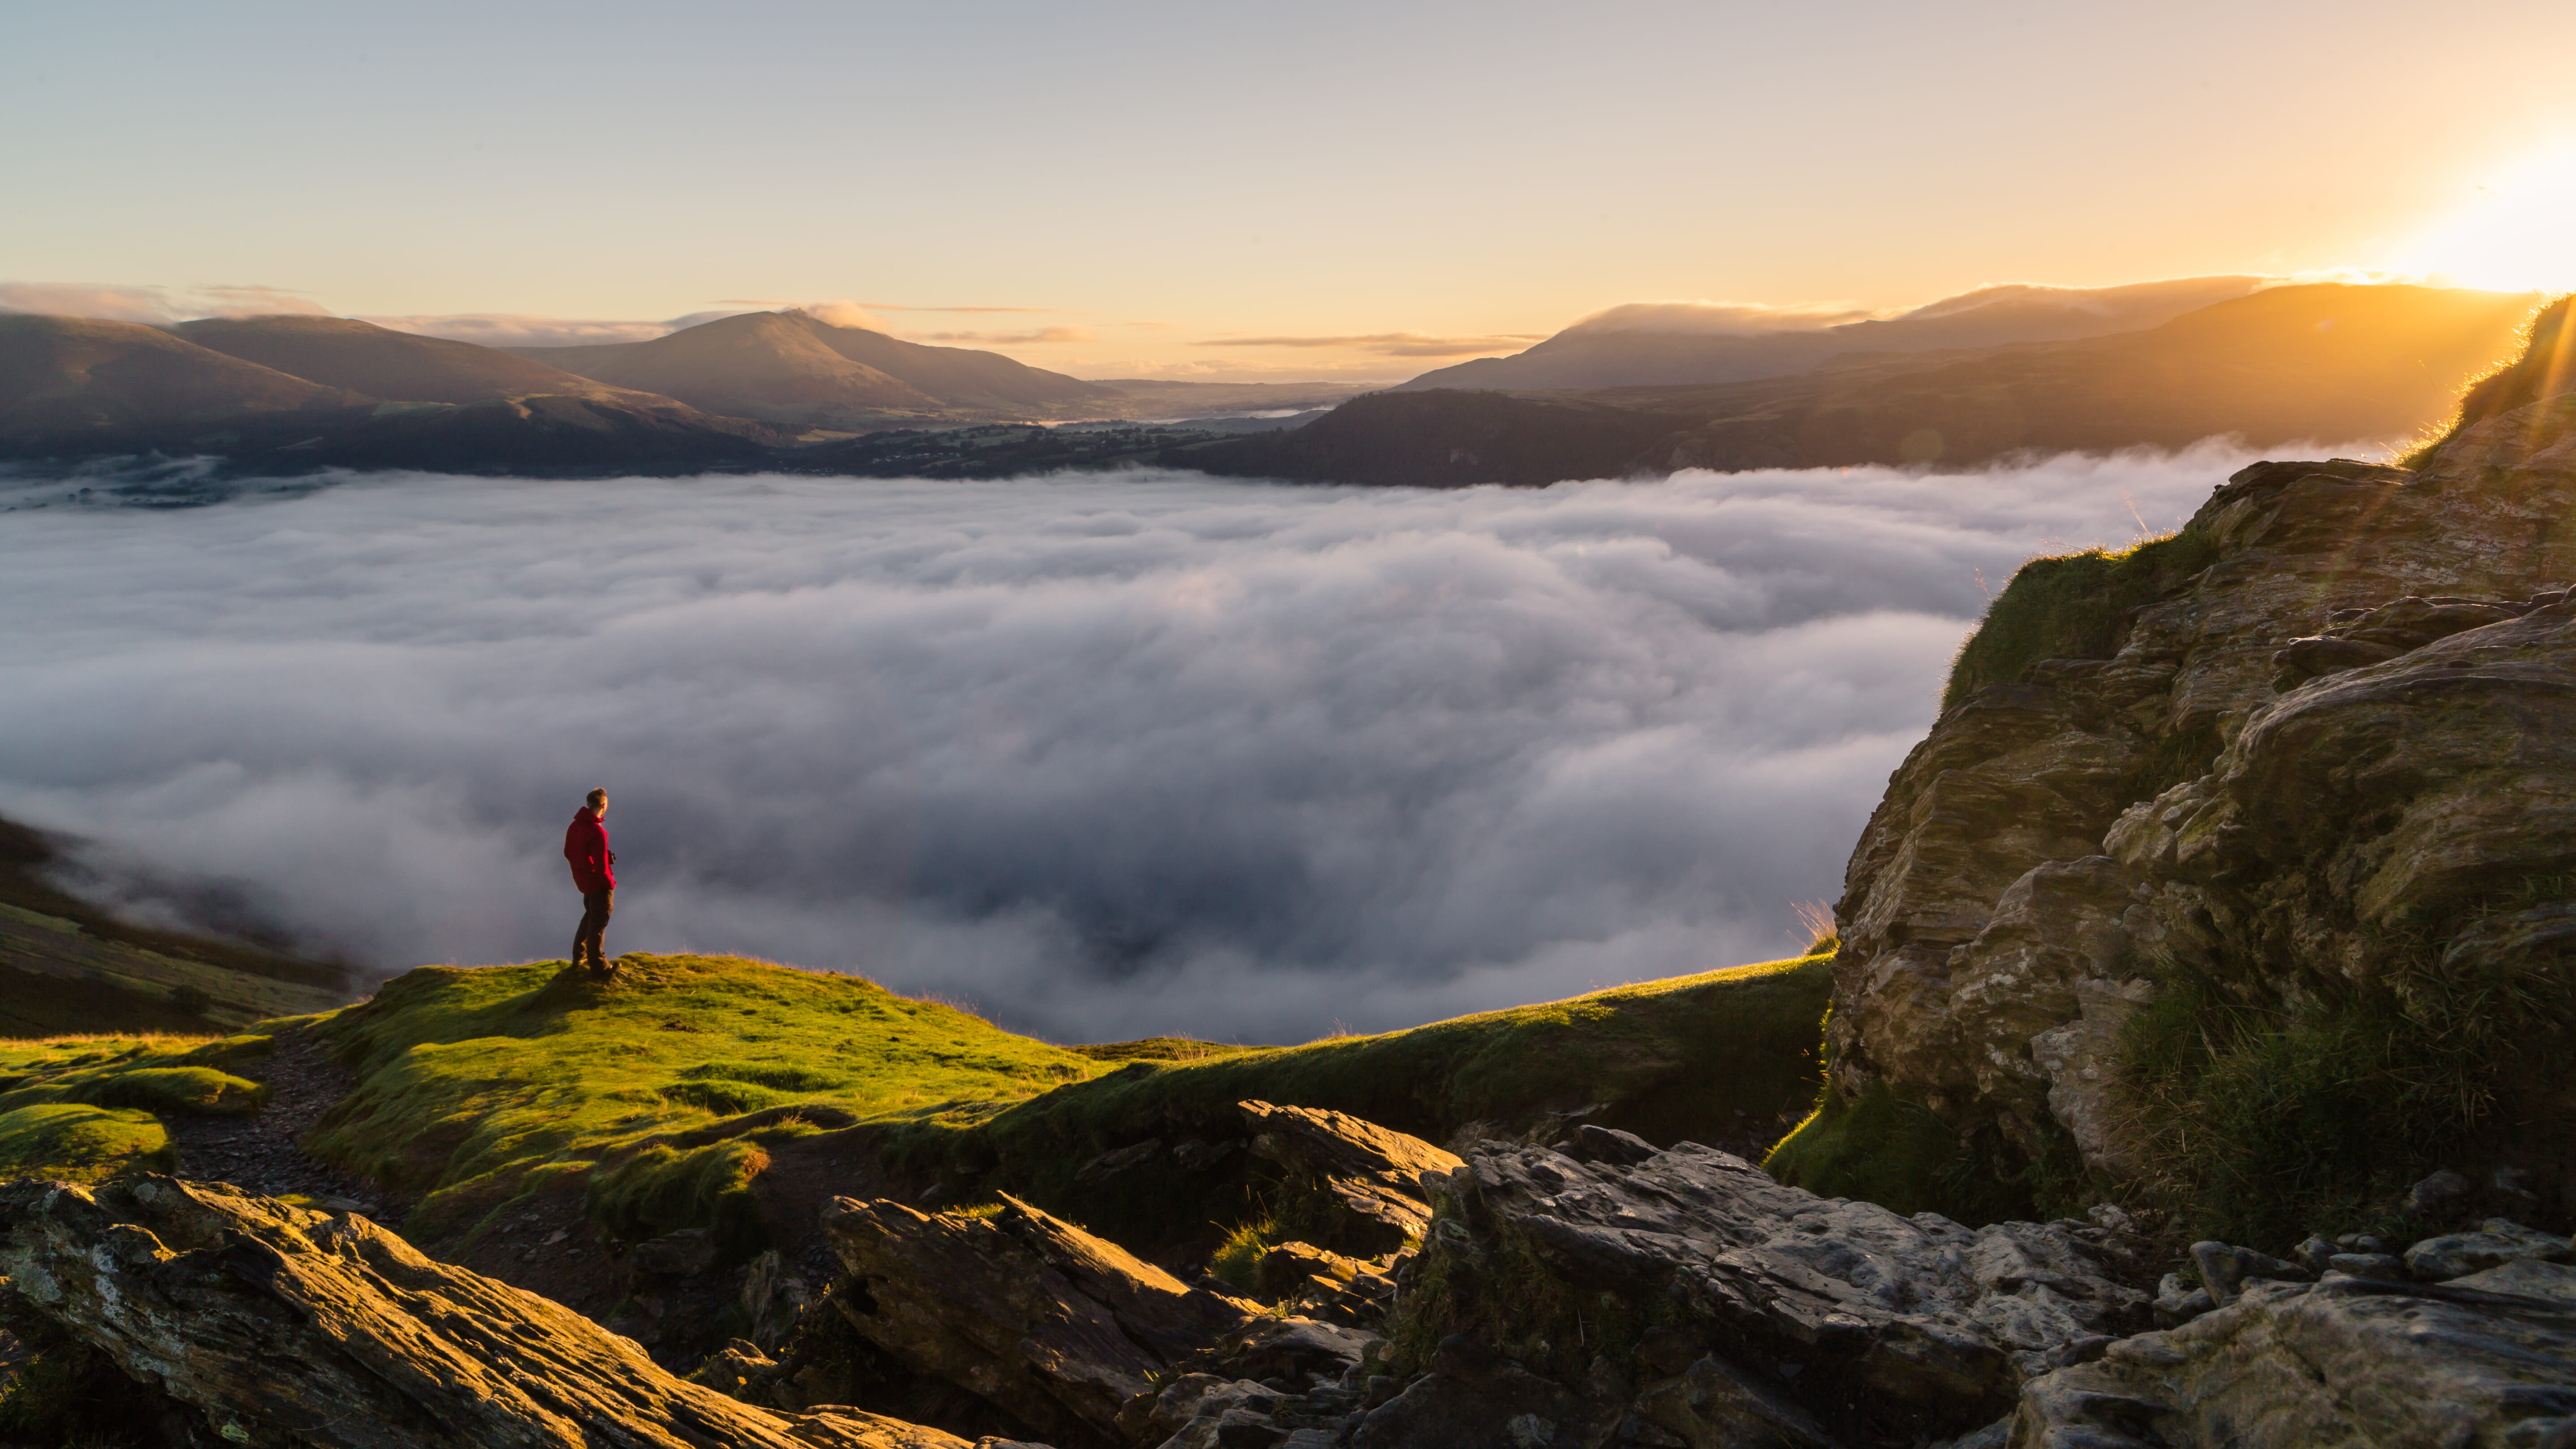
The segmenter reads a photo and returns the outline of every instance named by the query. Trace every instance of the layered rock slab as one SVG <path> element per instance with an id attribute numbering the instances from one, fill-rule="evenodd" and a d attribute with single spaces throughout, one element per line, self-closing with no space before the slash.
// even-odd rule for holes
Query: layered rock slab
<path id="1" fill-rule="evenodd" d="M 1908 1218 L 1872 1204 L 1825 1198 L 1777 1182 L 1743 1159 L 1685 1142 L 1636 1165 L 1579 1161 L 1551 1150 L 1486 1143 L 1440 1185 L 1440 1217 L 1426 1247 L 1425 1278 L 1446 1284 L 1454 1326 L 1500 1337 L 1533 1325 L 1525 1304 L 1544 1293 L 1603 1315 L 1619 1305 L 1656 1320 L 1652 1350 L 1683 1378 L 1703 1351 L 1712 1357 L 1699 1397 L 1740 1403 L 1747 1430 L 1868 1442 L 1887 1437 L 1896 1422 L 1952 1434 L 2007 1413 L 2022 1382 L 2146 1323 L 2149 1300 L 2124 1240 L 2102 1229 L 2073 1223 L 2001 1223 L 1973 1230 L 1929 1212 Z M 1522 1342 L 1522 1366 L 1561 1385 L 1587 1381 L 1576 1324 L 1543 1326 L 1554 1339 Z M 1530 1280 L 1532 1262 L 1554 1286 Z M 1636 1393 L 1646 1410 L 1655 1385 Z"/>
<path id="2" fill-rule="evenodd" d="M 829 1300 L 865 1338 L 909 1370 L 963 1387 L 1051 1440 L 1071 1445 L 1115 1442 L 1120 1410 L 1170 1372 L 1174 1364 L 1216 1344 L 1254 1317 L 1245 1304 L 1190 1287 L 1112 1243 L 1008 1196 L 988 1215 L 926 1214 L 896 1202 L 834 1199 L 821 1216 L 826 1240 L 851 1275 Z"/>
<path id="3" fill-rule="evenodd" d="M 635 1345 L 554 1302 L 429 1258 L 360 1215 L 317 1212 L 207 1184 L 147 1177 L 101 1189 L 23 1181 L 0 1188 L 0 1269 L 19 1308 L 111 1357 L 126 1374 L 200 1410 L 224 1440 L 248 1445 L 391 1449 L 445 1442 L 517 1449 L 968 1449 L 956 1436 L 847 1408 L 797 1415 L 770 1413 L 669 1375 Z"/>
<path id="4" fill-rule="evenodd" d="M 2098 1361 L 2047 1374 L 2026 1386 L 2010 1432 L 2012 1449 L 2140 1449 L 2169 1445 L 2225 1445 L 2232 1449 L 2347 1449 L 2400 1444 L 2550 1448 L 2576 1443 L 2576 1267 L 2525 1259 L 2439 1284 L 2405 1284 L 2330 1273 L 2320 1283 L 2255 1282 L 2233 1303 L 2172 1330 L 2113 1343 Z"/>
<path id="5" fill-rule="evenodd" d="M 1325 1218 L 1327 1245 L 1366 1257 L 1400 1250 L 1427 1227 L 1431 1214 L 1418 1186 L 1424 1173 L 1447 1173 L 1462 1165 L 1458 1156 L 1426 1142 L 1337 1111 L 1246 1101 L 1238 1104 L 1253 1131 L 1251 1151 L 1288 1169 L 1293 1185 L 1307 1186 L 1320 1200 L 1315 1209 Z"/>

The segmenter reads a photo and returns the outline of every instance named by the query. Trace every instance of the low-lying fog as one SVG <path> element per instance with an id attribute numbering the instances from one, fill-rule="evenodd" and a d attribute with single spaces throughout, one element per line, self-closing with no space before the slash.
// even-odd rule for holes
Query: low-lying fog
<path id="1" fill-rule="evenodd" d="M 1182 1032 L 1259 1042 L 1378 1028 L 1794 952 L 1796 902 L 1837 896 L 1846 855 L 1891 771 L 1926 727 L 1957 642 L 2023 557 L 2175 527 L 2243 457 L 2207 448 L 2179 458 L 2066 459 L 1967 477 L 1866 470 L 1760 473 L 1453 492 L 1267 486 L 1159 472 L 962 484 L 777 478 L 559 483 L 397 475 L 171 513 L 70 503 L 0 515 L 0 814 L 86 837 L 105 890 L 146 915 L 261 919 L 378 969 L 565 955 L 580 907 L 558 848 L 585 789 L 607 786 L 620 883 L 610 950 L 729 951 L 842 970 L 976 1004 L 1000 1023 L 1074 1041 Z"/>

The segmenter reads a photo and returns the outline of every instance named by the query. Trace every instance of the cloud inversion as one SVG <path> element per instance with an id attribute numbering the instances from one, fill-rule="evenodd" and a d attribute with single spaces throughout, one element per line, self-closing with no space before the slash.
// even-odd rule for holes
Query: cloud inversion
<path id="1" fill-rule="evenodd" d="M 131 906 L 182 913 L 151 880 L 199 881 L 379 968 L 562 955 L 579 911 L 557 845 L 584 788 L 608 786 L 622 881 L 613 950 L 738 950 L 977 1000 L 1006 1024 L 1095 1041 L 1173 1031 L 1297 1041 L 1341 1021 L 1364 1030 L 1787 953 L 1800 941 L 1791 903 L 1836 895 L 1846 854 L 1889 772 L 1927 725 L 1948 659 L 1985 597 L 2029 553 L 2111 540 L 2178 522 L 2240 459 L 2212 449 L 2177 459 L 2068 460 L 1962 477 L 1858 469 L 1440 492 L 1283 487 L 1158 472 L 969 484 L 768 478 L 543 483 L 402 475 L 173 513 L 65 503 L 59 482 L 17 484 L 0 519 L 0 813 L 84 836 Z"/>

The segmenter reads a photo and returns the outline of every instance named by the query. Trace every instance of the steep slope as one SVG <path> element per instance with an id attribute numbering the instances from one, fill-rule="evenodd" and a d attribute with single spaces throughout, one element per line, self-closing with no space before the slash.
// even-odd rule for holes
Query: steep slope
<path id="1" fill-rule="evenodd" d="M 1122 397 L 1116 390 L 1037 369 L 989 352 L 912 344 L 866 330 L 833 326 L 796 311 L 726 317 L 646 342 L 603 346 L 511 349 L 518 355 L 613 384 L 661 393 L 704 410 L 810 426 L 871 427 L 893 422 L 1094 415 Z"/>
<path id="2" fill-rule="evenodd" d="M 2253 292 L 2263 280 L 2246 275 L 2162 281 L 2099 289 L 1989 287 L 1927 305 L 1897 318 L 1856 322 L 1813 330 L 1763 334 L 1681 329 L 1690 322 L 1689 309 L 1646 305 L 1619 308 L 1577 324 L 1513 357 L 1479 359 L 1427 372 L 1398 389 L 1539 389 L 1687 385 L 1744 381 L 1803 372 L 1839 355 L 1876 352 L 1914 352 L 2084 338 L 2149 328 L 2192 310 Z"/>
<path id="3" fill-rule="evenodd" d="M 201 347 L 155 328 L 129 323 L 23 314 L 0 314 L 0 439 L 75 439 L 150 429 L 176 430 L 241 418 L 320 415 L 364 401 L 353 394 Z"/>
<path id="4" fill-rule="evenodd" d="M 2432 1167 L 2460 1168 L 2493 1210 L 2545 1222 L 2576 1206 L 2576 1036 L 2575 875 L 2576 741 L 2576 544 L 2559 525 L 2576 501 L 2576 400 L 2563 367 L 2569 304 L 2541 316 L 2523 361 L 2473 390 L 2462 426 L 2409 470 L 2350 463 L 2263 463 L 2231 477 L 2179 534 L 2127 553 L 2037 560 L 2014 579 L 1961 655 L 1944 714 L 1901 769 L 1853 855 L 1842 902 L 1830 1047 L 1834 1084 L 1817 1116 L 1773 1156 L 1775 1171 L 1818 1190 L 2000 1214 L 2112 1189 L 2171 1208 L 2188 1227 L 2283 1246 L 2300 1232 L 2371 1222 Z"/>
<path id="5" fill-rule="evenodd" d="M 536 394 L 622 400 L 647 406 L 653 400 L 491 348 L 390 330 L 355 319 L 284 315 L 238 319 L 206 319 L 178 324 L 168 330 L 199 346 L 307 380 L 386 400 L 461 404 Z"/>

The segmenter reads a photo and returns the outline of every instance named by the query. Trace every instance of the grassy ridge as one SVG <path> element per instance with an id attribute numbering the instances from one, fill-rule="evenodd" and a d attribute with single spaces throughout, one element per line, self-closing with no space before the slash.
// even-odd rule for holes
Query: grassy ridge
<path id="1" fill-rule="evenodd" d="M 901 997 L 864 980 L 733 958 L 631 956 L 610 984 L 564 973 L 561 963 L 414 970 L 353 1008 L 266 1023 L 241 1036 L 0 1044 L 0 1172 L 98 1176 L 167 1162 L 158 1114 L 250 1110 L 266 1092 L 221 1066 L 269 1050 L 275 1033 L 303 1028 L 355 1073 L 356 1085 L 307 1141 L 315 1155 L 420 1201 L 404 1230 L 428 1244 L 455 1240 L 503 1204 L 543 1189 L 579 1186 L 591 1217 L 622 1238 L 708 1225 L 736 1252 L 757 1246 L 758 1220 L 749 1186 L 781 1145 L 807 1135 L 875 1123 L 890 1157 L 986 1189 L 1005 1186 L 1113 1232 L 1174 1217 L 1191 1226 L 1259 1207 L 1205 1202 L 1211 1180 L 1125 1176 L 1109 1194 L 1078 1179 L 1097 1154 L 1147 1138 L 1240 1139 L 1244 1098 L 1338 1109 L 1438 1141 L 1468 1128 L 1510 1133 L 1571 1112 L 1660 1141 L 1750 1136 L 1814 1099 L 1829 957 L 1819 955 L 1626 987 L 1371 1036 L 1250 1050 L 1168 1038 L 1067 1049 L 1011 1033 L 949 1006 Z"/>
<path id="2" fill-rule="evenodd" d="M 1470 1129 L 1507 1136 L 1590 1107 L 1584 1120 L 1637 1133 L 1656 1143 L 1764 1135 L 1782 1115 L 1804 1113 L 1821 1084 L 1818 1025 L 1831 989 L 1829 953 L 1616 988 L 1554 1002 L 1485 1012 L 1382 1035 L 1331 1038 L 1297 1047 L 1256 1049 L 1189 1063 L 1138 1062 L 979 1120 L 921 1124 L 895 1134 L 889 1153 L 1029 1198 L 1117 1237 L 1148 1241 L 1175 1221 L 1199 1226 L 1216 1212 L 1225 1228 L 1261 1213 L 1258 1183 L 1234 1182 L 1245 1201 L 1209 1202 L 1207 1178 L 1169 1167 L 1119 1173 L 1113 1181 L 1084 1183 L 1080 1170 L 1098 1154 L 1148 1141 L 1229 1140 L 1244 1132 L 1238 1102 L 1248 1099 L 1334 1109 L 1439 1143 Z"/>
<path id="3" fill-rule="evenodd" d="M 316 1037 L 356 1072 L 360 1085 L 329 1114 L 311 1145 L 316 1154 L 422 1200 L 410 1227 L 433 1238 L 467 1227 L 493 1206 L 569 1172 L 587 1175 L 593 1213 L 628 1234 L 710 1223 L 765 1160 L 760 1149 L 789 1137 L 864 1121 L 980 1114 L 1106 1069 L 1105 1063 L 1000 1029 L 949 1006 L 904 998 L 857 977 L 803 971 L 735 958 L 633 955 L 610 984 L 563 974 L 561 961 L 491 968 L 419 968 L 317 1026 Z"/>

